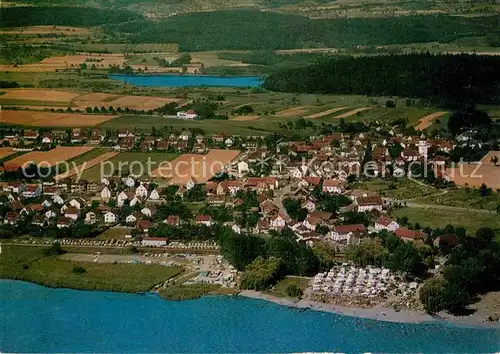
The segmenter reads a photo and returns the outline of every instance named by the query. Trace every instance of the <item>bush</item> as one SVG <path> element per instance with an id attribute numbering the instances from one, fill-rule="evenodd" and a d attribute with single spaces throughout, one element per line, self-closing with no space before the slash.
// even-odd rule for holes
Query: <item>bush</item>
<path id="1" fill-rule="evenodd" d="M 82 274 L 86 272 L 85 268 L 78 266 L 77 266 L 73 268 L 72 273 L 75 274 Z"/>
<path id="2" fill-rule="evenodd" d="M 430 313 L 435 313 L 440 311 L 444 309 L 443 297 L 445 290 L 446 285 L 446 281 L 442 279 L 432 278 L 427 280 L 419 290 L 419 296 L 422 303 L 426 311 Z"/>
<path id="3" fill-rule="evenodd" d="M 60 243 L 58 242 L 54 242 L 51 247 L 45 250 L 46 255 L 50 256 L 54 256 L 64 254 L 65 252 L 61 247 Z"/>
<path id="4" fill-rule="evenodd" d="M 293 285 L 289 285 L 286 289 L 286 292 L 289 297 L 298 297 L 302 296 L 303 292 L 297 285 L 291 284 Z"/>

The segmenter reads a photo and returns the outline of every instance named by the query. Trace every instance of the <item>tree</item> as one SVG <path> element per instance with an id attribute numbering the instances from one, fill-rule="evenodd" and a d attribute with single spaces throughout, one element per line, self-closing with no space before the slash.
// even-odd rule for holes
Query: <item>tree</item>
<path id="1" fill-rule="evenodd" d="M 426 280 L 422 286 L 419 291 L 419 297 L 426 311 L 430 313 L 435 313 L 440 311 L 445 308 L 444 300 L 444 296 L 446 288 L 446 282 L 444 279 L 436 278 L 431 278 Z"/>
<path id="2" fill-rule="evenodd" d="M 496 156 L 491 157 L 490 161 L 496 166 L 497 166 L 497 165 L 499 161 L 499 160 L 498 156 L 494 155 Z"/>
<path id="3" fill-rule="evenodd" d="M 316 242 L 312 248 L 313 252 L 317 258 L 319 263 L 319 271 L 328 271 L 332 268 L 334 264 L 335 250 L 334 246 L 326 242 Z"/>
<path id="4" fill-rule="evenodd" d="M 268 259 L 262 258 L 258 258 L 245 268 L 241 278 L 241 289 L 251 289 L 259 291 L 266 290 L 276 282 L 280 276 L 281 260 L 278 258 L 271 257 Z"/>
<path id="5" fill-rule="evenodd" d="M 485 197 L 492 194 L 492 191 L 490 187 L 489 189 L 485 183 L 484 183 L 480 185 L 479 192 L 480 196 Z"/>
<path id="6" fill-rule="evenodd" d="M 490 127 L 492 124 L 492 120 L 485 111 L 476 110 L 475 104 L 468 104 L 459 111 L 451 115 L 448 121 L 448 128 L 451 134 L 455 136 L 461 133 L 475 128 L 486 127 Z"/>
<path id="7" fill-rule="evenodd" d="M 56 242 L 52 244 L 51 247 L 45 250 L 46 255 L 51 256 L 60 255 L 66 252 L 61 248 L 61 246 L 59 242 Z"/>

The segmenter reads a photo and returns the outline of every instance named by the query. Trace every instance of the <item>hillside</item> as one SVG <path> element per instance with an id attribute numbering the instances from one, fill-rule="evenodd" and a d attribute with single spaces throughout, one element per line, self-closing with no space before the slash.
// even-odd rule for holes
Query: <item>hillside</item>
<path id="1" fill-rule="evenodd" d="M 472 16 L 497 13 L 500 11 L 500 5 L 492 0 L 475 1 L 451 0 L 444 2 L 425 0 L 339 0 L 335 1 L 327 0 L 247 0 L 243 2 L 239 0 L 143 0 L 139 1 L 127 0 L 21 0 L 14 3 L 16 4 L 72 6 L 85 6 L 103 8 L 114 8 L 139 12 L 151 18 L 162 18 L 183 13 L 243 9 L 254 9 L 300 15 L 311 18 L 330 18 L 387 17 L 426 14 L 442 14 Z M 9 1 L 3 3 L 3 6 L 9 6 Z"/>

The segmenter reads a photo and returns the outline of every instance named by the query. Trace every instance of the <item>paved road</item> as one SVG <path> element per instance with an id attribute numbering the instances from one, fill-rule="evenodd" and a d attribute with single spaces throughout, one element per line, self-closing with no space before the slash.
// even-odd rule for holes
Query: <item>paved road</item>
<path id="1" fill-rule="evenodd" d="M 277 206 L 279 207 L 281 213 L 285 214 L 283 215 L 288 215 L 285 208 L 284 209 L 283 200 L 286 194 L 287 194 L 291 191 L 291 187 L 295 184 L 291 183 L 284 186 L 280 186 L 279 189 L 274 191 L 275 195 L 273 199 L 273 203 Z"/>

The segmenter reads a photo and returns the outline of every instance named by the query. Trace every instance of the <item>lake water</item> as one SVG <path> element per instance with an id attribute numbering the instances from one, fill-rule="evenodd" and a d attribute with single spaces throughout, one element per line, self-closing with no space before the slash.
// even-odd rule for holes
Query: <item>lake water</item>
<path id="1" fill-rule="evenodd" d="M 441 324 L 400 324 L 361 319 L 309 310 L 297 310 L 260 300 L 218 296 L 180 302 L 166 301 L 155 295 L 143 295 L 79 291 L 64 289 L 50 289 L 29 283 L 13 281 L 0 281 L 0 352 L 275 352 L 304 352 L 308 351 L 361 352 L 498 352 L 500 348 L 500 331 L 492 329 L 467 328 Z"/>
<path id="2" fill-rule="evenodd" d="M 263 81 L 263 77 L 241 76 L 216 76 L 194 75 L 109 75 L 109 78 L 126 82 L 135 86 L 162 87 L 197 87 L 201 86 L 214 87 L 257 87 L 262 85 Z"/>

